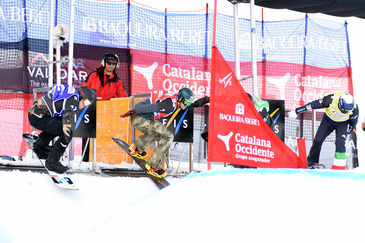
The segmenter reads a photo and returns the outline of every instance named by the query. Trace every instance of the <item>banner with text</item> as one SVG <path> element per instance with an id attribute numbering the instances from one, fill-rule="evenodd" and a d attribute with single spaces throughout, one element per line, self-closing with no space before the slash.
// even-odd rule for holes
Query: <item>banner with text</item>
<path id="1" fill-rule="evenodd" d="M 220 53 L 217 48 L 213 48 L 212 85 L 209 120 L 208 157 L 209 168 L 212 162 L 226 162 L 254 167 L 275 168 L 307 168 L 306 162 L 300 160 L 298 156 L 280 140 L 274 132 L 269 128 L 255 108 L 251 101 L 244 90 L 239 83 L 231 69 Z"/>

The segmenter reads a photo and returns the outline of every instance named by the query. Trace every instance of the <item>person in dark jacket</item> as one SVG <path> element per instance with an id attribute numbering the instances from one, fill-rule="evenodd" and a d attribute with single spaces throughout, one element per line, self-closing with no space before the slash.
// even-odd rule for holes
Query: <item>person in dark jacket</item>
<path id="1" fill-rule="evenodd" d="M 158 144 L 149 160 L 148 160 L 146 165 L 147 173 L 156 177 L 161 178 L 166 176 L 166 171 L 161 168 L 162 161 L 164 156 L 168 151 L 174 138 L 173 133 L 166 128 L 158 119 L 170 115 L 177 109 L 185 110 L 188 107 L 193 104 L 195 96 L 193 92 L 188 88 L 181 88 L 178 93 L 170 93 L 156 92 L 152 93 L 151 97 L 141 101 L 136 104 L 134 109 L 129 111 L 121 116 L 122 118 L 130 116 L 132 117 L 132 125 L 139 131 L 144 134 L 135 139 L 129 148 L 129 152 L 133 157 L 142 158 L 146 157 L 146 153 L 144 149 L 151 145 L 153 142 L 158 141 Z"/>
<path id="2" fill-rule="evenodd" d="M 324 97 L 297 108 L 289 112 L 288 115 L 290 119 L 295 119 L 297 115 L 311 109 L 325 109 L 324 115 L 316 134 L 307 159 L 309 167 L 314 167 L 319 164 L 319 160 L 321 148 L 324 141 L 335 129 L 336 133 L 336 146 L 334 162 L 333 161 L 332 169 L 339 169 L 343 170 L 346 169 L 346 149 L 345 145 L 348 135 L 351 134 L 358 121 L 359 109 L 353 97 L 349 94 L 341 92 L 337 92 L 324 96 Z"/>
<path id="3" fill-rule="evenodd" d="M 90 88 L 86 87 L 75 88 L 68 85 L 56 85 L 47 94 L 34 102 L 33 106 L 28 109 L 28 118 L 31 125 L 37 129 L 42 131 L 39 135 L 38 139 L 34 142 L 33 149 L 34 151 L 40 159 L 46 159 L 46 165 L 47 169 L 58 173 L 63 173 L 69 169 L 60 162 L 60 158 L 70 142 L 73 136 L 73 132 L 71 126 L 71 122 L 76 111 L 92 104 L 94 95 L 92 90 Z M 59 137 L 52 147 L 48 144 L 57 136 Z"/>

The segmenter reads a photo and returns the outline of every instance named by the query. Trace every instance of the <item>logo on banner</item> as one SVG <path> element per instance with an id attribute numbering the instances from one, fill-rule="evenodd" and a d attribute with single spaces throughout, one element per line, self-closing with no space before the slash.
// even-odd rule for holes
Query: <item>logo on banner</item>
<path id="1" fill-rule="evenodd" d="M 235 112 L 237 115 L 244 115 L 245 111 L 244 113 L 244 105 L 240 103 L 238 103 L 237 105 L 236 103 Z"/>
<path id="2" fill-rule="evenodd" d="M 274 85 L 279 89 L 281 99 L 284 100 L 285 100 L 285 88 L 286 84 L 290 77 L 291 76 L 289 72 L 285 74 L 286 75 L 279 79 L 278 79 L 267 77 L 268 82 L 269 82 Z"/>
<path id="3" fill-rule="evenodd" d="M 230 73 L 222 79 L 219 79 L 219 83 L 222 84 L 224 84 L 224 88 L 228 87 L 226 86 L 229 85 L 231 86 L 232 84 L 231 80 L 232 78 L 232 72 Z"/>
<path id="4" fill-rule="evenodd" d="M 219 139 L 221 139 L 224 143 L 227 151 L 230 151 L 230 145 L 229 147 L 230 138 L 232 137 L 233 133 L 234 132 L 230 132 L 230 133 L 224 136 L 224 135 L 219 134 L 217 135 Z"/>
<path id="5" fill-rule="evenodd" d="M 158 66 L 158 62 L 154 62 L 151 66 L 144 68 L 146 67 L 141 67 L 134 65 L 133 70 L 137 71 L 138 72 L 143 76 L 144 76 L 147 82 L 148 87 L 151 91 L 153 88 L 153 84 L 152 79 L 154 72 Z"/>

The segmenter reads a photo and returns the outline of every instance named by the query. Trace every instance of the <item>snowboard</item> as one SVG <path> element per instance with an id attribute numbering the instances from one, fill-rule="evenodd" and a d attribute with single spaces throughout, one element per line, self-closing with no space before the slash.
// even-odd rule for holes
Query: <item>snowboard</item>
<path id="1" fill-rule="evenodd" d="M 71 190 L 78 190 L 78 189 L 74 184 L 70 176 L 71 175 L 65 174 L 67 173 L 60 174 L 53 171 L 48 170 L 45 165 L 45 159 L 39 159 L 37 155 L 34 152 L 34 154 L 39 160 L 47 171 L 52 180 L 56 186 L 62 189 Z M 36 135 L 30 134 L 23 134 L 23 138 L 32 149 L 33 149 L 33 144 L 36 140 L 38 138 Z"/>
<path id="2" fill-rule="evenodd" d="M 147 171 L 145 167 L 146 163 L 146 162 L 144 159 L 136 158 L 130 155 L 129 152 L 128 147 L 129 149 L 129 145 L 122 140 L 114 137 L 112 137 L 112 140 L 122 148 L 135 162 L 139 165 L 141 169 L 145 171 L 146 173 L 161 190 L 169 185 L 170 185 L 166 179 L 164 178 L 158 178 L 154 176 L 147 174 Z"/>

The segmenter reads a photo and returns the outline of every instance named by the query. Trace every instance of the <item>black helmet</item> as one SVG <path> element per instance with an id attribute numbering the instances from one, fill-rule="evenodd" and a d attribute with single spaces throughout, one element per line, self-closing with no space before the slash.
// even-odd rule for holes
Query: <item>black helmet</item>
<path id="1" fill-rule="evenodd" d="M 339 109 L 342 113 L 347 113 L 349 111 L 353 110 L 354 106 L 354 98 L 349 94 L 344 94 L 340 96 L 338 105 Z"/>
<path id="2" fill-rule="evenodd" d="M 93 103 L 96 101 L 96 92 L 92 89 L 86 86 L 82 86 L 75 89 L 79 92 L 79 100 L 86 99 L 86 98 L 89 99 L 90 102 Z"/>
<path id="3" fill-rule="evenodd" d="M 177 95 L 177 101 L 182 103 L 187 106 L 191 105 L 194 101 L 195 97 L 193 91 L 188 88 L 185 87 L 185 88 L 180 89 Z"/>
<path id="4" fill-rule="evenodd" d="M 105 53 L 103 56 L 103 58 L 101 64 L 104 68 L 106 65 L 107 61 L 113 60 L 116 61 L 116 68 L 120 67 L 119 66 L 119 58 L 116 54 L 110 53 Z"/>
<path id="5" fill-rule="evenodd" d="M 246 92 L 246 93 L 249 97 L 253 104 L 255 104 L 255 99 L 253 98 L 251 94 Z"/>

